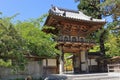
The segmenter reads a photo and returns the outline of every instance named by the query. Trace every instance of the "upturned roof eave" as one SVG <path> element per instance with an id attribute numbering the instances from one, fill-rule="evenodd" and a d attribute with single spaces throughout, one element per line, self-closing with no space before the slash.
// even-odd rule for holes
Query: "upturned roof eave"
<path id="1" fill-rule="evenodd" d="M 98 19 L 93 18 L 90 16 L 85 15 L 84 13 L 80 11 L 76 11 L 65 9 L 62 8 L 62 9 L 58 7 L 54 6 L 49 10 L 49 15 L 54 15 L 62 17 L 71 19 L 76 20 L 80 20 L 84 21 L 93 22 L 106 23 L 106 20 Z"/>
<path id="2" fill-rule="evenodd" d="M 67 17 L 59 15 L 53 14 L 49 14 L 49 17 L 52 16 L 56 16 L 60 17 L 64 19 L 68 19 L 76 21 L 80 22 L 79 21 L 94 23 L 98 23 L 105 24 L 107 22 L 105 21 L 98 21 L 88 20 L 80 19 L 69 17 Z M 44 23 L 47 24 L 49 18 L 47 18 L 47 21 Z"/>

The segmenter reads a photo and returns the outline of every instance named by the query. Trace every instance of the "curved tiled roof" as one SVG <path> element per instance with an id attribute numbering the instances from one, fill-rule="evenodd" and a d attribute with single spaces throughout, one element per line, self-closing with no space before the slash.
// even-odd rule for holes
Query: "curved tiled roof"
<path id="1" fill-rule="evenodd" d="M 54 6 L 55 7 L 52 7 L 49 11 L 49 13 L 55 15 L 67 18 L 75 19 L 80 20 L 90 21 L 97 22 L 104 22 L 104 23 L 107 21 L 100 19 L 96 19 L 91 17 L 84 14 L 80 11 L 71 10 L 59 8 Z"/>

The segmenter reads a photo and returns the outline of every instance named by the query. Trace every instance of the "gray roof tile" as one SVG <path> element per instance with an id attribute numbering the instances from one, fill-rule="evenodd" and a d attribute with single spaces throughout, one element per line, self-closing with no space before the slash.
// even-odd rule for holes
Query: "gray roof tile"
<path id="1" fill-rule="evenodd" d="M 53 6 L 55 7 L 52 7 L 49 11 L 50 14 L 56 15 L 68 18 L 82 20 L 90 21 L 97 22 L 107 22 L 104 20 L 100 19 L 96 19 L 91 17 L 84 14 L 82 13 L 84 12 L 79 11 L 69 10 L 60 8 Z"/>

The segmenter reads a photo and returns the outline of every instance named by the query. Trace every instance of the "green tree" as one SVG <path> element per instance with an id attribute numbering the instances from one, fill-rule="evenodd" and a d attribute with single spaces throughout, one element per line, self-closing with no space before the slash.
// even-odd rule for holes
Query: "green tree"
<path id="1" fill-rule="evenodd" d="M 114 36 L 114 34 L 109 34 L 108 42 L 106 43 L 107 45 L 107 49 L 106 54 L 111 57 L 116 56 L 120 56 L 120 35 L 118 36 Z"/>
<path id="2" fill-rule="evenodd" d="M 78 9 L 82 11 L 83 11 L 83 13 L 89 16 L 93 16 L 91 17 L 96 18 L 101 19 L 102 17 L 102 12 L 100 8 L 102 8 L 98 5 L 100 5 L 100 0 L 80 0 L 80 2 L 78 6 Z M 105 36 L 108 30 L 104 28 L 101 29 L 103 30 L 100 30 L 97 34 L 96 32 L 91 35 L 90 34 L 91 38 L 92 38 L 99 41 L 96 42 L 99 42 L 100 46 L 100 50 L 101 54 L 105 55 L 105 47 L 104 43 L 105 43 L 106 36 Z"/>
<path id="3" fill-rule="evenodd" d="M 52 57 L 56 55 L 57 50 L 55 48 L 56 43 L 52 40 L 52 36 L 49 34 L 47 34 L 42 31 L 41 31 L 40 27 L 36 26 L 30 22 L 19 22 L 21 23 L 17 23 L 16 27 L 20 32 L 21 35 L 24 40 L 25 38 L 26 43 L 27 44 L 25 44 L 29 51 L 30 56 L 31 55 L 34 55 L 42 57 Z"/>
<path id="4" fill-rule="evenodd" d="M 51 35 L 49 34 L 44 33 L 41 29 L 42 26 L 40 25 L 41 21 L 44 16 L 41 16 L 43 17 L 38 19 L 26 21 L 23 22 L 19 21 L 17 23 L 13 24 L 10 20 L 16 16 L 11 16 L 13 17 L 1 18 L 0 21 L 0 66 L 8 67 L 12 67 L 16 70 L 20 69 L 24 69 L 24 67 L 27 61 L 26 55 L 31 55 L 39 57 L 55 57 L 58 50 L 55 49 L 56 44 L 53 40 Z"/>
<path id="5" fill-rule="evenodd" d="M 97 5 L 100 4 L 100 0 L 80 0 L 80 3 L 78 5 L 78 9 L 84 13 L 85 14 L 89 16 L 93 16 L 91 17 L 95 18 L 101 19 L 101 14 L 100 7 Z"/>
<path id="6" fill-rule="evenodd" d="M 116 56 L 120 56 L 120 48 L 119 50 L 120 46 L 120 24 L 119 26 L 120 22 L 119 21 L 116 21 L 112 22 L 108 24 L 108 29 L 109 27 L 110 31 L 108 35 L 108 40 L 107 38 L 106 44 L 108 44 L 107 49 L 107 50 L 106 54 L 111 57 Z"/>
<path id="7" fill-rule="evenodd" d="M 0 19 L 0 62 L 1 60 L 0 66 L 7 66 L 5 67 L 12 66 L 16 66 L 16 67 L 20 66 L 21 68 L 25 67 L 23 65 L 25 62 L 25 58 L 24 60 L 23 54 L 25 50 L 23 47 L 24 46 L 24 42 L 22 38 L 14 27 L 15 26 L 11 23 L 10 19 L 11 21 L 10 17 L 6 17 L 8 18 L 4 18 Z M 11 62 L 16 61 L 13 63 Z"/>
<path id="8" fill-rule="evenodd" d="M 120 49 L 120 20 L 119 22 L 120 14 L 120 7 L 119 3 L 120 5 L 120 0 L 104 0 L 106 1 L 102 4 L 101 5 L 101 6 L 105 13 L 103 14 L 106 15 L 112 15 L 113 21 L 114 22 L 109 23 L 107 26 L 107 27 L 110 31 L 109 32 L 108 40 L 107 40 L 106 44 L 108 44 L 110 45 L 106 47 L 108 47 L 108 51 L 106 52 L 107 54 L 108 55 L 112 57 L 115 56 L 120 56 L 119 54 L 120 52 L 119 47 Z"/>
<path id="9" fill-rule="evenodd" d="M 104 12 L 103 14 L 106 16 L 107 15 L 112 15 L 114 20 L 117 20 L 118 17 L 120 17 L 120 7 L 119 3 L 120 5 L 120 0 L 106 0 L 100 5 L 101 7 Z"/>
<path id="10" fill-rule="evenodd" d="M 105 15 L 112 15 L 113 20 L 114 21 L 108 24 L 108 28 L 110 29 L 109 38 L 107 43 L 109 44 L 108 48 L 109 47 L 108 49 L 110 49 L 106 52 L 108 56 L 109 55 L 111 57 L 116 56 L 120 56 L 119 53 L 120 55 L 120 48 L 119 50 L 120 46 L 120 20 L 119 22 L 120 14 L 120 7 L 119 3 L 120 5 L 120 0 L 107 0 L 101 5 L 103 9 L 104 11 L 105 9 Z"/>

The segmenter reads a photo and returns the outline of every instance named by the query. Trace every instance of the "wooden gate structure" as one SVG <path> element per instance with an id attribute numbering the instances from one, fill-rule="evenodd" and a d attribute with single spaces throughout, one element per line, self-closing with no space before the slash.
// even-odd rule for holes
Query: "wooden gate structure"
<path id="1" fill-rule="evenodd" d="M 56 35 L 57 37 L 54 38 L 55 42 L 56 40 L 58 44 L 56 46 L 61 52 L 59 64 L 59 72 L 61 75 L 64 71 L 64 54 L 67 53 L 71 53 L 73 54 L 73 58 L 74 73 L 89 72 L 88 57 L 88 50 L 94 46 L 95 44 L 94 40 L 87 39 L 88 36 L 94 34 L 95 31 L 100 30 L 105 23 L 106 23 L 105 20 L 97 19 L 95 19 L 84 14 L 80 11 L 76 11 L 72 10 L 64 9 L 54 6 L 51 6 L 53 7 L 49 10 L 49 14 L 46 20 L 45 25 L 54 27 L 56 29 L 49 30 L 51 29 L 44 29 L 43 31 L 47 32 L 48 33 L 52 33 Z"/>

